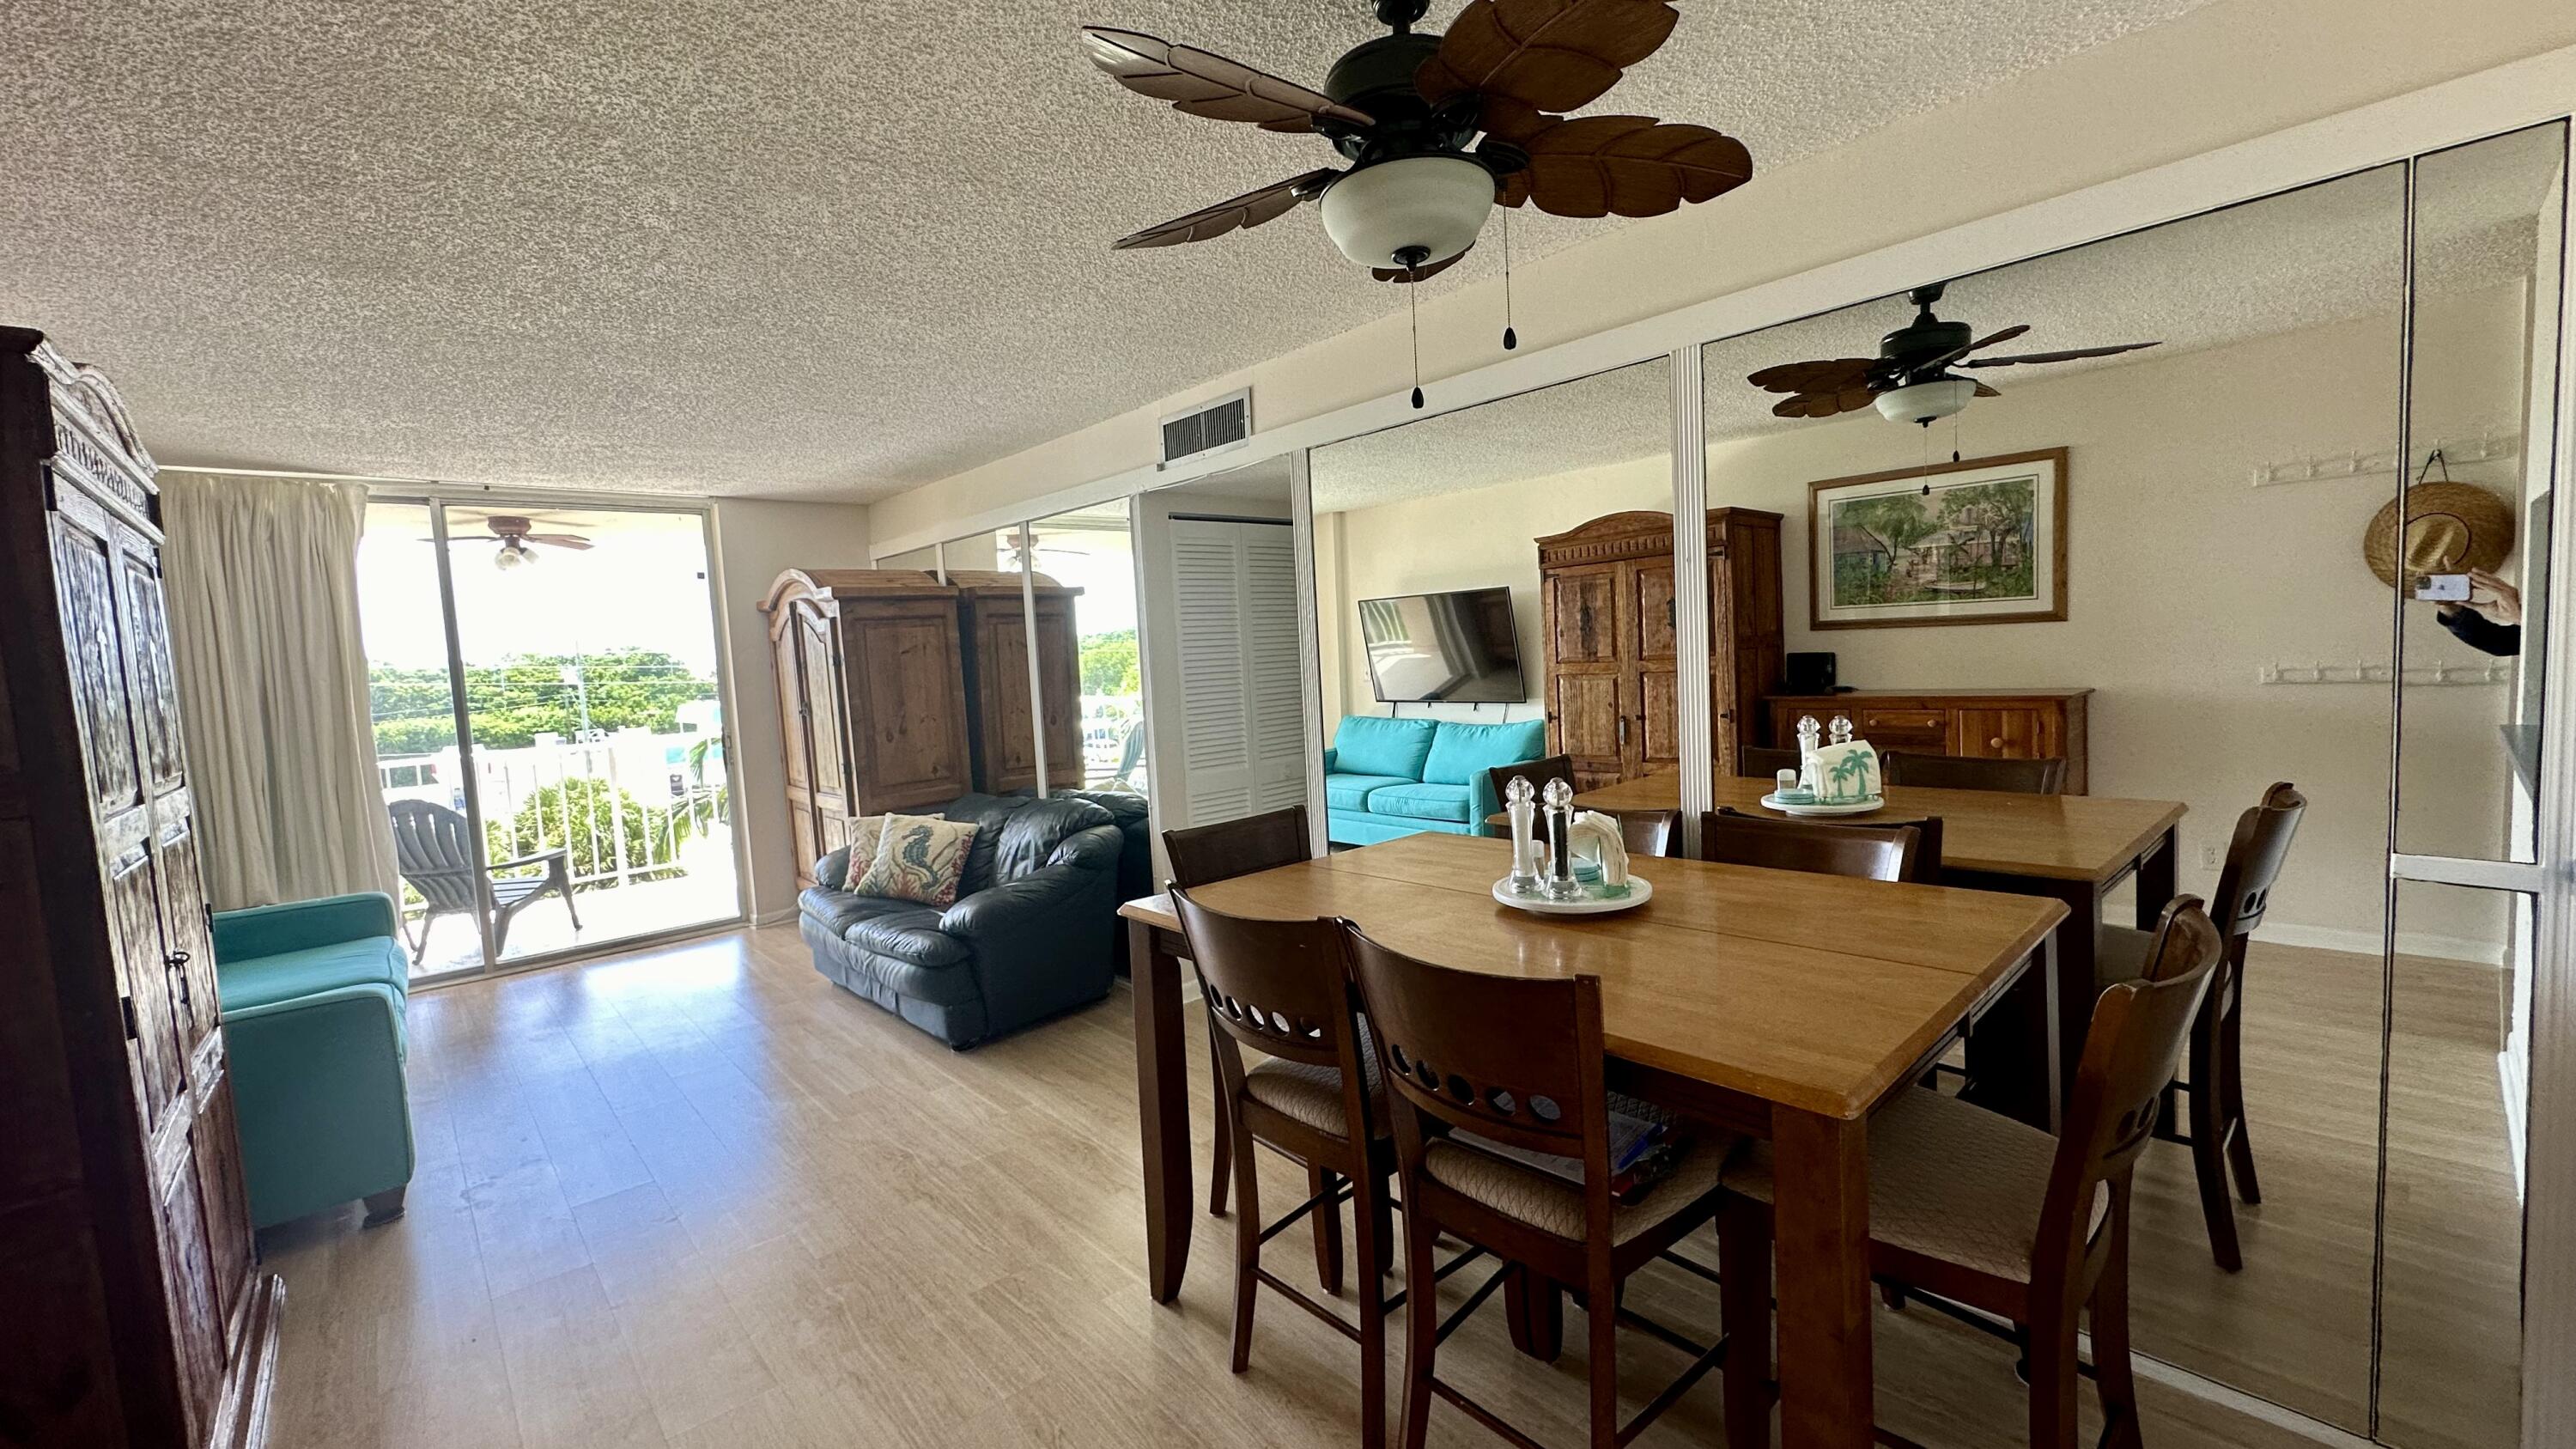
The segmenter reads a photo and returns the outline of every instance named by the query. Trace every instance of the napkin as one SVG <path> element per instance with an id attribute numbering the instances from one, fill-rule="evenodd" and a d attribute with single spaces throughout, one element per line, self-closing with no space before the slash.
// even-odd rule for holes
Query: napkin
<path id="1" fill-rule="evenodd" d="M 1570 855 L 1578 853 L 1577 847 L 1588 843 L 1601 862 L 1603 886 L 1619 887 L 1629 884 L 1628 858 L 1621 826 L 1617 816 L 1588 811 L 1577 813 L 1571 821 L 1567 846 Z"/>
<path id="2" fill-rule="evenodd" d="M 1847 743 L 1819 746 L 1807 760 L 1817 799 L 1824 804 L 1848 804 L 1878 798 L 1882 790 L 1878 754 L 1866 741 L 1856 740 Z"/>

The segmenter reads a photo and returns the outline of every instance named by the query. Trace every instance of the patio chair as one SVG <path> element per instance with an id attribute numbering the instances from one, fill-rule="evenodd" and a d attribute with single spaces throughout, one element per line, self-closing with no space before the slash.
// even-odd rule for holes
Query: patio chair
<path id="1" fill-rule="evenodd" d="M 389 805 L 400 876 L 428 903 L 412 948 L 415 968 L 425 954 L 431 924 L 441 914 L 472 914 L 479 910 L 470 830 L 466 816 L 445 806 L 418 800 L 399 800 Z M 530 903 L 550 893 L 563 898 L 575 932 L 581 929 L 570 881 L 567 849 L 559 848 L 489 865 L 494 913 L 494 952 L 503 950 L 512 918 Z M 546 867 L 541 875 L 503 877 L 498 872 L 540 865 Z"/>

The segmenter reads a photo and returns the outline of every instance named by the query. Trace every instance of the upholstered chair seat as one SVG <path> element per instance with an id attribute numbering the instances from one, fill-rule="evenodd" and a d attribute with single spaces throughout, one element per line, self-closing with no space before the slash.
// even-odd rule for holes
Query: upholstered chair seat
<path id="1" fill-rule="evenodd" d="M 1582 1188 L 1565 1177 L 1489 1152 L 1468 1132 L 1428 1143 L 1423 1168 L 1430 1177 L 1487 1207 L 1557 1237 L 1580 1242 L 1587 1229 Z M 1727 1161 L 1740 1142 L 1732 1137 L 1687 1145 L 1665 1175 L 1636 1204 L 1613 1204 L 1611 1239 L 1622 1244 L 1705 1202 L 1721 1184 Z M 1623 1110 L 1615 1096 L 1612 1109 Z"/>
<path id="2" fill-rule="evenodd" d="M 2058 1139 L 2022 1123 L 1929 1090 L 1915 1090 L 1890 1103 L 1870 1121 L 1869 1218 L 1872 1239 L 1894 1248 L 2015 1282 L 2027 1282 Z M 1773 1200 L 1772 1159 L 1766 1143 L 1747 1152 L 1725 1175 L 1727 1189 L 1768 1206 Z M 2110 1208 L 2108 1186 L 2097 1185 L 2087 1235 L 2099 1230 Z"/>
<path id="3" fill-rule="evenodd" d="M 1336 1140 L 1346 1138 L 1347 1129 L 1339 1073 L 1330 1067 L 1271 1058 L 1246 1070 L 1243 1089 L 1250 1098 Z M 1383 1075 L 1364 1020 L 1359 1025 L 1366 1093 L 1370 1103 L 1372 1135 L 1383 1136 L 1386 1130 Z"/>

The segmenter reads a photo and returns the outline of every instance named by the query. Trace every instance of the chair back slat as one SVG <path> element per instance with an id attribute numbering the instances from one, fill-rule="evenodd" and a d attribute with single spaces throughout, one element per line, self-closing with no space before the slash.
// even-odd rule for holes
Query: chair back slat
<path id="1" fill-rule="evenodd" d="M 399 873 L 436 911 L 471 910 L 476 907 L 474 869 L 467 820 L 461 813 L 436 803 L 416 800 L 396 800 L 389 807 Z"/>
<path id="2" fill-rule="evenodd" d="M 2164 1090 L 2174 1080 L 2192 1025 L 2224 952 L 2223 940 L 2197 897 L 2179 896 L 2167 905 L 2155 930 L 2142 978 L 2112 985 L 2097 1000 L 2058 1145 L 2042 1221 L 2042 1260 L 2055 1249 L 2078 1253 L 2096 1185 L 2107 1181 L 2124 1188 L 2130 1171 L 2152 1136 Z"/>
<path id="3" fill-rule="evenodd" d="M 1514 778 L 1527 778 L 1542 800 L 1546 786 L 1551 780 L 1564 779 L 1572 789 L 1576 787 L 1570 755 L 1558 754 L 1535 760 L 1488 768 L 1487 772 L 1488 782 L 1498 809 L 1506 808 L 1508 801 L 1508 784 Z"/>
<path id="4" fill-rule="evenodd" d="M 1772 779 L 1782 770 L 1800 770 L 1803 764 L 1803 757 L 1796 748 L 1783 749 L 1764 747 L 1746 746 L 1739 750 L 1738 777 Z"/>
<path id="5" fill-rule="evenodd" d="M 1941 817 L 1929 816 L 1904 819 L 1876 818 L 1865 821 L 1814 819 L 1798 823 L 1841 829 L 1890 829 L 1901 826 L 1913 828 L 1917 834 L 1917 849 L 1911 872 L 1903 878 L 1916 883 L 1938 883 L 1941 875 L 1943 854 L 1943 822 Z M 1777 823 L 1772 817 L 1758 816 L 1722 805 L 1716 813 L 1730 819 Z"/>
<path id="6" fill-rule="evenodd" d="M 1268 1055 L 1314 1065 L 1341 1067 L 1354 1064 L 1350 979 L 1341 925 L 1336 919 L 1270 920 L 1230 915 L 1201 905 L 1183 888 L 1174 888 L 1172 898 L 1198 974 L 1209 1017 L 1227 1035 Z"/>
<path id="7" fill-rule="evenodd" d="M 1703 816 L 1700 859 L 1714 862 L 1890 881 L 1914 880 L 1921 837 L 1912 826 L 1870 827 L 1770 820 L 1712 811 Z"/>
<path id="8" fill-rule="evenodd" d="M 2211 918 L 2232 947 L 2259 927 L 2268 907 L 2270 893 L 2284 863 L 2307 802 L 2294 786 L 2284 781 L 2269 788 L 2260 804 L 2245 811 L 2239 818 L 2212 901 Z"/>
<path id="9" fill-rule="evenodd" d="M 1624 847 L 1631 856 L 1663 857 L 1671 855 L 1676 844 L 1678 811 L 1653 810 L 1649 811 L 1622 811 L 1617 814 Z"/>
<path id="10" fill-rule="evenodd" d="M 1305 806 L 1297 805 L 1261 814 L 1200 826 L 1163 832 L 1172 884 L 1186 888 L 1312 859 L 1312 838 Z"/>
<path id="11" fill-rule="evenodd" d="M 1375 1050 L 1397 1097 L 1417 1113 L 1508 1145 L 1598 1163 L 1607 1161 L 1601 1006 L 1598 977 L 1534 978 L 1504 976 L 1437 966 L 1387 948 L 1347 924 L 1352 969 L 1375 1037 Z"/>
<path id="12" fill-rule="evenodd" d="M 2029 759 L 1977 758 L 1890 750 L 1881 755 L 1882 774 L 1885 785 L 2038 794 L 2063 794 L 2067 769 L 2065 758 Z"/>

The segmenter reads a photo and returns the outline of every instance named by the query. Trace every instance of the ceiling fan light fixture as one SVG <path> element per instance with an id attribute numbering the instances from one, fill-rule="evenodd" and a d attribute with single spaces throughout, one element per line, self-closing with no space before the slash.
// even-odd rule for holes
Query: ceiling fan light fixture
<path id="1" fill-rule="evenodd" d="M 1880 393 L 1874 400 L 1877 411 L 1889 421 L 1924 424 L 1964 411 L 1975 394 L 1976 382 L 1963 378 L 1938 378 Z"/>
<path id="2" fill-rule="evenodd" d="M 503 542 L 494 560 L 495 568 L 506 572 L 534 562 L 535 555 L 518 537 L 507 537 Z"/>
<path id="3" fill-rule="evenodd" d="M 1473 244 L 1495 202 L 1494 174 L 1479 162 L 1457 155 L 1417 155 L 1375 163 L 1343 174 L 1323 193 L 1320 218 L 1329 237 L 1350 261 L 1372 267 L 1387 267 L 1410 249 L 1421 253 L 1411 264 L 1420 269 L 1457 256 Z"/>

